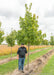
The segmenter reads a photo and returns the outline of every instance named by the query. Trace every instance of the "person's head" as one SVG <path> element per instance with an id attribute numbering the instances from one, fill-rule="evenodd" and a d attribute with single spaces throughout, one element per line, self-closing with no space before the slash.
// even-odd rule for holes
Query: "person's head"
<path id="1" fill-rule="evenodd" d="M 21 47 L 24 47 L 24 43 L 21 43 Z"/>

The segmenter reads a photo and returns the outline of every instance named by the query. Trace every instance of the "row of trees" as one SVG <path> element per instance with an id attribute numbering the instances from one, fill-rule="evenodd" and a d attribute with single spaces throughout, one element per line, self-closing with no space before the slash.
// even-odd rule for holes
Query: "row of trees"
<path id="1" fill-rule="evenodd" d="M 16 30 L 11 31 L 11 33 L 10 34 L 6 36 L 6 38 L 2 35 L 4 35 L 4 31 L 2 30 L 1 29 L 1 21 L 0 24 L 0 46 L 2 42 L 6 39 L 6 41 L 8 44 L 8 46 L 12 46 L 11 47 L 15 45 L 15 41 L 17 40 L 17 42 L 20 46 L 21 42 L 24 42 L 24 38 L 21 40 L 20 38 L 22 38 L 23 34 L 20 33 L 20 31 L 16 32 Z M 37 45 L 54 45 L 54 36 L 50 36 L 50 41 L 49 41 L 46 39 L 41 40 L 40 38 L 41 42 L 40 44 L 39 41 L 35 41 L 37 42 L 34 44 L 33 43 L 31 44 L 34 45 L 36 44 Z M 25 34 L 25 33 L 24 32 L 24 34 Z M 20 37 L 20 36 L 21 36 L 22 37 Z M 25 42 L 26 42 L 26 41 L 25 40 Z"/>

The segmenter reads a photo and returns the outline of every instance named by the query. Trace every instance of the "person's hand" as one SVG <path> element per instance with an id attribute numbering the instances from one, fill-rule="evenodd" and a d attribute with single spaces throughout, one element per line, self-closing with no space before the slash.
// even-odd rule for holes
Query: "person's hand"
<path id="1" fill-rule="evenodd" d="M 17 55 L 17 60 L 19 60 L 19 55 Z"/>
<path id="2" fill-rule="evenodd" d="M 19 57 L 17 57 L 17 60 L 19 60 Z"/>

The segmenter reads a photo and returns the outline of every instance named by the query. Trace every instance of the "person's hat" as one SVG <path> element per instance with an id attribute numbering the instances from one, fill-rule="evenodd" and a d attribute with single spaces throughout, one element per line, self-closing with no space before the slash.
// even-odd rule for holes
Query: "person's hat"
<path id="1" fill-rule="evenodd" d="M 24 43 L 21 43 L 21 45 L 24 45 Z"/>

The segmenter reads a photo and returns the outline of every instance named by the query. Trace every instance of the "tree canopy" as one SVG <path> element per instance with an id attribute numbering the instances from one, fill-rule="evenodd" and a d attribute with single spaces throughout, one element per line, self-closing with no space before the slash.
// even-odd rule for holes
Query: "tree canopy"
<path id="1" fill-rule="evenodd" d="M 49 43 L 50 42 L 46 39 L 42 41 L 42 45 L 48 45 Z"/>
<path id="2" fill-rule="evenodd" d="M 17 33 L 17 37 L 16 37 L 18 45 L 19 44 L 23 42 L 26 44 L 30 43 L 32 45 L 37 44 L 35 45 L 39 45 L 44 37 L 46 36 L 46 34 L 42 34 L 42 31 L 37 29 L 39 28 L 38 21 L 38 16 L 36 16 L 36 15 L 31 13 L 30 10 L 31 10 L 32 2 L 29 6 L 29 8 L 26 3 L 25 5 L 25 14 L 24 18 L 20 17 L 19 20 L 19 22 L 21 30 L 20 29 Z"/>
<path id="3" fill-rule="evenodd" d="M 53 45 L 54 45 L 54 36 L 51 36 L 50 39 L 50 44 Z"/>
<path id="4" fill-rule="evenodd" d="M 16 31 L 14 29 L 8 36 L 7 34 L 6 41 L 7 42 L 10 47 L 11 45 L 11 47 L 15 45 L 16 33 Z"/>

